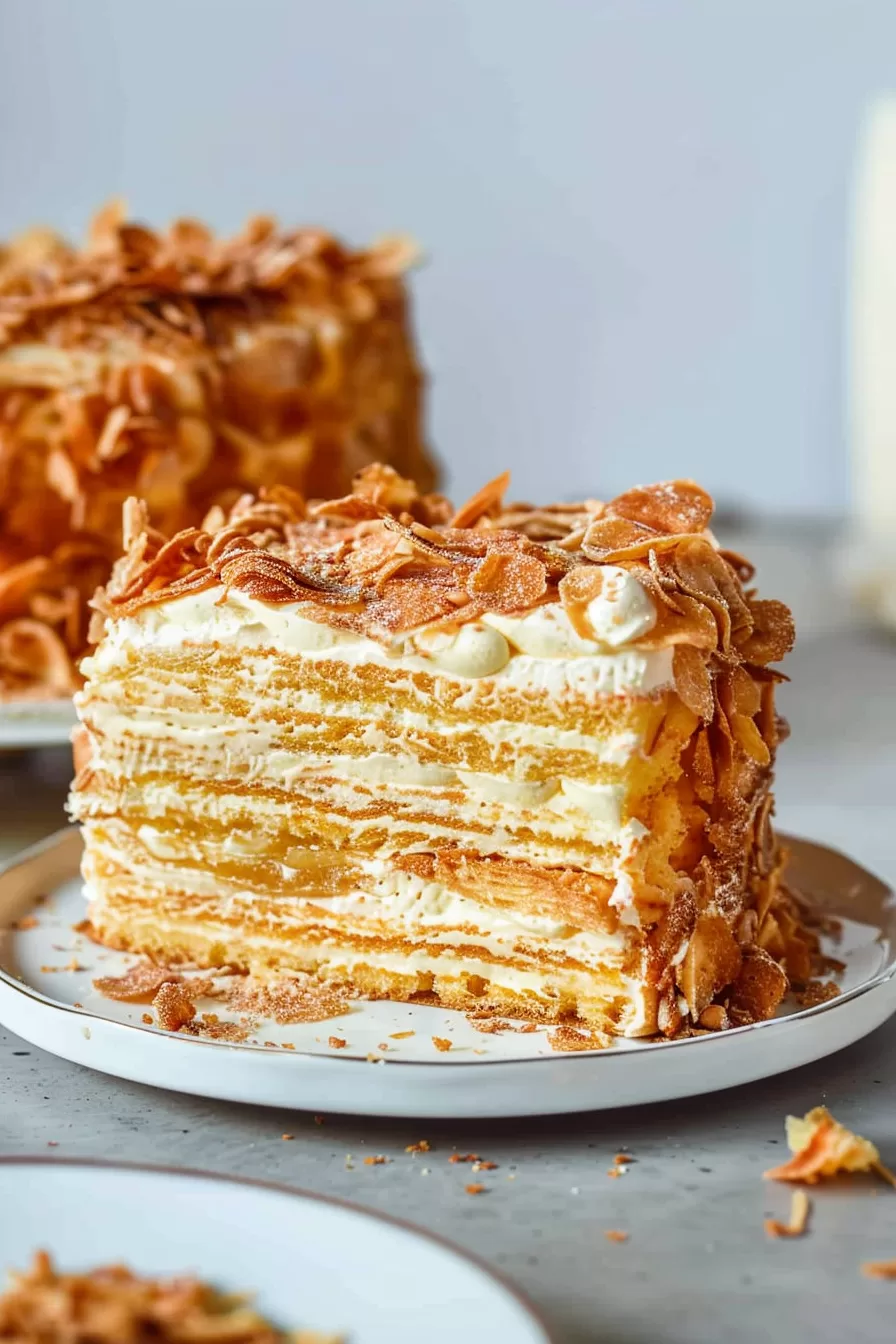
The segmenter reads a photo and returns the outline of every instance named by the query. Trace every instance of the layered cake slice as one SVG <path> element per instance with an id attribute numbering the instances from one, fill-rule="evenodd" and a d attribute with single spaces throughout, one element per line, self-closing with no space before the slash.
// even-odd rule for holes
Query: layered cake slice
<path id="1" fill-rule="evenodd" d="M 350 496 L 313 507 L 277 488 L 167 539 L 151 528 L 141 504 L 127 506 L 125 555 L 97 602 L 99 647 L 85 663 L 72 811 L 83 827 L 90 920 L 100 941 L 168 963 L 226 965 L 266 976 L 306 972 L 369 997 L 435 999 L 448 1007 L 557 1021 L 576 1018 L 602 1030 L 633 1036 L 746 1021 L 772 1014 L 792 975 L 805 975 L 806 948 L 780 881 L 781 859 L 770 824 L 772 764 L 783 726 L 774 709 L 777 662 L 793 642 L 790 613 L 749 590 L 750 566 L 720 549 L 709 530 L 711 499 L 690 481 L 635 489 L 610 502 L 540 508 L 503 506 L 504 477 L 455 512 L 439 496 L 425 496 L 387 467 L 362 471 Z"/>
<path id="2" fill-rule="evenodd" d="M 196 221 L 181 220 L 159 234 L 127 221 L 115 205 L 96 218 L 87 247 L 75 249 L 47 232 L 35 232 L 0 253 L 0 700 L 68 695 L 78 683 L 77 661 L 86 648 L 89 599 L 120 553 L 122 506 L 131 494 L 146 501 L 153 525 L 170 532 L 199 522 L 215 502 L 229 508 L 241 493 L 278 483 L 324 499 L 346 491 L 359 468 L 382 459 L 430 489 L 434 471 L 421 439 L 421 378 L 411 333 L 404 272 L 413 252 L 399 239 L 355 251 L 317 229 L 281 229 L 267 218 L 256 218 L 235 238 L 219 239 Z"/>

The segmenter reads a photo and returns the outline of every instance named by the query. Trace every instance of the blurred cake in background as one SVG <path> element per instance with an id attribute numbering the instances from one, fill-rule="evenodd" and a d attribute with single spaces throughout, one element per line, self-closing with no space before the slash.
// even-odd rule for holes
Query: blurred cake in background
<path id="1" fill-rule="evenodd" d="M 386 461 L 427 491 L 436 477 L 422 438 L 422 380 L 409 321 L 404 273 L 414 256 L 409 242 L 395 239 L 355 252 L 318 229 L 282 230 L 269 218 L 255 218 L 234 239 L 217 239 L 203 224 L 181 219 L 162 234 L 128 222 L 115 202 L 96 216 L 86 248 L 75 249 L 47 230 L 36 230 L 0 250 L 0 700 L 68 696 L 78 685 L 77 661 L 86 646 L 88 600 L 121 550 L 120 521 L 124 499 L 135 493 L 147 502 L 153 523 L 168 534 L 198 524 L 212 506 L 230 507 L 242 493 L 284 483 L 310 498 L 345 494 L 358 470 L 373 461 Z"/>

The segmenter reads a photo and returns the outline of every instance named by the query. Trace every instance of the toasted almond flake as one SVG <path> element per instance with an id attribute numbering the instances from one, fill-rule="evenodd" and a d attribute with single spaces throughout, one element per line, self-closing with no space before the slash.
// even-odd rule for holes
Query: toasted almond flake
<path id="1" fill-rule="evenodd" d="M 809 1198 L 804 1190 L 799 1189 L 792 1192 L 790 1218 L 788 1223 L 784 1223 L 776 1219 L 768 1218 L 763 1221 L 766 1234 L 772 1238 L 778 1238 L 802 1236 L 807 1230 L 809 1213 L 811 1207 Z"/>
<path id="2" fill-rule="evenodd" d="M 399 1040 L 413 1037 L 416 1033 L 412 1030 L 390 1034 L 390 1039 Z"/>
<path id="3" fill-rule="evenodd" d="M 347 1044 L 347 1040 L 334 1035 L 328 1036 L 328 1045 L 333 1049 L 340 1050 L 346 1048 Z"/>
<path id="4" fill-rule="evenodd" d="M 405 1152 L 414 1155 L 431 1151 L 430 1145 L 428 1141 L 424 1139 L 406 1146 Z"/>
<path id="5" fill-rule="evenodd" d="M 470 1183 L 465 1186 L 465 1192 L 469 1195 L 480 1195 L 486 1191 L 485 1185 L 481 1183 Z"/>
<path id="6" fill-rule="evenodd" d="M 146 961 L 140 961 L 128 969 L 123 975 L 115 977 L 101 977 L 93 980 L 93 988 L 105 997 L 116 1001 L 138 1003 L 151 1001 L 163 984 L 179 982 L 182 978 L 179 973 Z"/>
<path id="7" fill-rule="evenodd" d="M 363 1158 L 364 1165 L 373 1166 L 385 1165 L 391 1161 L 391 1159 L 384 1155 L 371 1155 Z"/>
<path id="8" fill-rule="evenodd" d="M 867 1278 L 882 1280 L 891 1280 L 896 1279 L 896 1259 L 886 1261 L 866 1262 L 861 1265 L 861 1273 Z"/>
<path id="9" fill-rule="evenodd" d="M 463 1154 L 454 1153 L 449 1156 L 448 1160 L 450 1164 L 469 1163 L 474 1163 L 482 1161 L 478 1154 L 471 1153 Z"/>
<path id="10" fill-rule="evenodd" d="M 186 1275 L 155 1279 L 140 1277 L 121 1264 L 97 1267 L 85 1273 L 60 1273 L 46 1251 L 37 1251 L 28 1270 L 11 1273 L 9 1286 L 0 1295 L 0 1330 L 3 1338 L 31 1344 L 35 1341 L 89 1341 L 93 1344 L 121 1344 L 152 1340 L 160 1344 L 194 1341 L 206 1344 L 286 1344 L 287 1338 L 297 1344 L 340 1344 L 335 1335 L 301 1331 L 287 1335 L 253 1311 L 245 1294 L 224 1295 L 200 1280 Z"/>
<path id="11" fill-rule="evenodd" d="M 281 1141 L 294 1141 L 294 1135 L 289 1133 L 285 1133 L 281 1135 Z"/>
<path id="12" fill-rule="evenodd" d="M 434 1036 L 431 1038 L 432 1042 L 438 1051 L 443 1052 L 451 1051 L 453 1043 L 450 1039 Z"/>
<path id="13" fill-rule="evenodd" d="M 788 1115 L 786 1124 L 787 1142 L 793 1156 L 789 1161 L 764 1173 L 765 1179 L 813 1184 L 824 1178 L 844 1172 L 873 1172 L 892 1185 L 896 1185 L 896 1177 L 881 1163 L 878 1151 L 874 1144 L 838 1123 L 824 1106 L 814 1108 L 802 1119 Z"/>
<path id="14" fill-rule="evenodd" d="M 629 1238 L 629 1233 L 618 1229 L 609 1229 L 604 1232 L 605 1238 L 609 1241 L 615 1243 L 625 1243 Z"/>
<path id="15" fill-rule="evenodd" d="M 152 1025 L 154 1021 L 153 1016 L 149 1013 L 142 1013 L 141 1018 L 142 1022 L 147 1025 Z"/>

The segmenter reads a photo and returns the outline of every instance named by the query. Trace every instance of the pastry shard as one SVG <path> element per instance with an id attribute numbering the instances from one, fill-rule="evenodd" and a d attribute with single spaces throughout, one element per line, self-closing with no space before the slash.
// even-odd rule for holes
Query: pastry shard
<path id="1" fill-rule="evenodd" d="M 586 1024 L 592 1037 L 718 1029 L 771 1017 L 812 941 L 781 881 L 783 859 L 771 827 L 771 769 L 783 726 L 774 709 L 775 669 L 794 637 L 788 609 L 745 588 L 747 563 L 720 550 L 708 529 L 712 501 L 690 481 L 636 489 L 611 502 L 547 507 L 503 506 L 504 477 L 457 511 L 380 465 L 361 472 L 350 495 L 313 507 L 277 488 L 240 501 L 226 519 L 167 538 L 152 528 L 143 507 L 129 506 L 128 550 L 96 601 L 99 645 L 86 663 L 72 808 L 85 833 L 84 871 L 92 926 L 101 940 L 166 963 L 225 964 L 264 976 L 304 971 L 370 997 L 433 1001 L 474 1013 Z"/>
<path id="2" fill-rule="evenodd" d="M 145 499 L 154 525 L 168 532 L 199 523 L 212 505 L 228 509 L 242 492 L 280 483 L 324 499 L 347 490 L 357 469 L 381 458 L 430 489 L 434 471 L 421 440 L 421 387 L 402 276 L 414 253 L 404 240 L 388 240 L 366 251 L 353 251 L 317 229 L 280 230 L 271 219 L 255 218 L 233 239 L 221 240 L 196 221 L 180 220 L 162 234 L 128 222 L 115 203 L 97 216 L 87 248 L 76 250 L 46 231 L 31 233 L 0 252 L 0 699 L 66 696 L 78 685 L 77 659 L 87 646 L 87 602 L 121 550 L 121 507 L 131 494 Z"/>

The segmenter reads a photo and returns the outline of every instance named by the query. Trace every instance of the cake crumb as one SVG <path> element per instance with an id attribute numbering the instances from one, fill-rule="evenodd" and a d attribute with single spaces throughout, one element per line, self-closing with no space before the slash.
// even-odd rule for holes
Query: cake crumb
<path id="1" fill-rule="evenodd" d="M 415 1036 L 415 1031 L 411 1030 L 393 1033 L 390 1034 L 390 1039 L 399 1040 L 406 1039 Z"/>
<path id="2" fill-rule="evenodd" d="M 215 1014 L 203 1014 L 199 1020 L 186 1023 L 181 1029 L 184 1034 L 229 1044 L 241 1044 L 248 1040 L 250 1035 L 250 1028 L 246 1021 L 220 1021 Z"/>
<path id="3" fill-rule="evenodd" d="M 340 1050 L 347 1047 L 347 1040 L 331 1034 L 328 1039 L 328 1044 L 330 1048 Z"/>
<path id="4" fill-rule="evenodd" d="M 427 1153 L 431 1150 L 429 1142 L 424 1139 L 406 1146 L 405 1152 L 414 1155 L 422 1153 Z"/>
<path id="5" fill-rule="evenodd" d="M 443 1052 L 451 1051 L 453 1043 L 450 1039 L 432 1036 L 432 1042 L 438 1051 Z"/>
<path id="6" fill-rule="evenodd" d="M 570 1052 L 606 1049 L 610 1043 L 610 1039 L 606 1034 L 591 1030 L 583 1031 L 566 1024 L 561 1024 L 550 1033 L 549 1042 L 552 1050 L 562 1052 Z"/>
<path id="7" fill-rule="evenodd" d="M 144 1024 L 149 1025 L 153 1024 L 154 1020 L 151 1014 L 145 1011 L 141 1016 L 141 1020 Z"/>
<path id="8" fill-rule="evenodd" d="M 388 1164 L 391 1160 L 386 1155 L 370 1155 L 363 1159 L 364 1165 L 372 1166 L 376 1166 Z"/>
<path id="9" fill-rule="evenodd" d="M 471 1168 L 473 1172 L 485 1171 L 498 1169 L 498 1164 L 491 1161 L 478 1160 L 473 1162 Z"/>
<path id="10" fill-rule="evenodd" d="M 478 1154 L 471 1153 L 463 1154 L 459 1154 L 455 1152 L 449 1156 L 448 1160 L 450 1164 L 467 1163 L 476 1163 L 482 1161 Z"/>
<path id="11" fill-rule="evenodd" d="M 530 1034 L 539 1030 L 539 1023 L 532 1021 L 527 1021 L 522 1023 L 509 1021 L 486 1013 L 472 1013 L 467 1015 L 467 1020 L 474 1029 L 484 1034 L 494 1034 L 513 1033 Z"/>
<path id="12" fill-rule="evenodd" d="M 281 1135 L 281 1141 L 294 1141 L 294 1135 L 289 1133 L 285 1133 Z"/>
<path id="13" fill-rule="evenodd" d="M 349 1011 L 349 1000 L 345 994 L 309 977 L 283 977 L 271 983 L 255 981 L 250 977 L 233 986 L 227 993 L 228 1007 L 265 1018 L 271 1018 L 280 1026 L 320 1021 L 344 1015 Z"/>
<path id="14" fill-rule="evenodd" d="M 156 1011 L 159 1025 L 166 1031 L 176 1032 L 196 1017 L 196 1010 L 192 996 L 183 984 L 169 981 L 161 985 L 151 1003 Z"/>
<path id="15" fill-rule="evenodd" d="M 795 994 L 796 1001 L 800 1006 L 805 1008 L 814 1007 L 838 997 L 842 992 L 841 987 L 833 981 L 823 981 L 819 979 L 813 979 L 808 982 L 801 991 Z"/>
<path id="16" fill-rule="evenodd" d="M 465 1192 L 469 1195 L 480 1195 L 486 1191 L 486 1186 L 481 1183 L 470 1183 L 465 1186 Z"/>
<path id="17" fill-rule="evenodd" d="M 607 1240 L 614 1243 L 625 1243 L 629 1238 L 629 1233 L 618 1229 L 607 1229 L 604 1234 Z"/>

